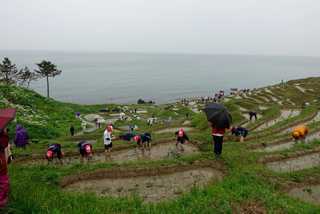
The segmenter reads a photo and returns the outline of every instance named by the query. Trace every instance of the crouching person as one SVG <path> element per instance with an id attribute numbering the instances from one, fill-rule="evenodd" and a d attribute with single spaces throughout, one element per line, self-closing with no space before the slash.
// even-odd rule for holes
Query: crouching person
<path id="1" fill-rule="evenodd" d="M 293 129 L 292 136 L 294 139 L 296 143 L 300 141 L 304 143 L 309 131 L 308 127 L 305 126 L 305 125 L 302 125 L 298 126 Z"/>
<path id="2" fill-rule="evenodd" d="M 92 157 L 93 153 L 92 145 L 89 142 L 85 141 L 80 141 L 78 145 L 79 149 L 80 157 L 80 162 L 83 163 L 85 158 L 88 162 Z"/>
<path id="3" fill-rule="evenodd" d="M 243 142 L 245 138 L 246 138 L 248 134 L 248 130 L 246 128 L 240 127 L 233 127 L 231 130 L 232 135 L 234 135 L 238 137 L 239 137 L 239 141 L 242 142 Z"/>
<path id="4" fill-rule="evenodd" d="M 61 144 L 57 144 L 58 143 L 54 144 L 50 144 L 48 147 L 46 154 L 46 159 L 48 160 L 48 164 L 52 162 L 55 159 L 53 158 L 57 158 L 58 159 L 60 164 L 63 164 L 62 157 L 63 159 L 63 154 L 61 148 Z"/>
<path id="5" fill-rule="evenodd" d="M 185 151 L 184 150 L 183 144 L 188 141 L 189 141 L 189 139 L 184 129 L 182 128 L 180 128 L 176 133 L 175 131 L 176 138 L 177 136 L 176 144 L 176 148 L 179 153 L 179 151 L 181 152 Z"/>

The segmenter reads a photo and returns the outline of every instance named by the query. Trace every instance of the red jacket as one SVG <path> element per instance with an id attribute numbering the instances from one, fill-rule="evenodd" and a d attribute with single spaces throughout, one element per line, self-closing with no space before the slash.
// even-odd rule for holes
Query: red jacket
<path id="1" fill-rule="evenodd" d="M 5 154 L 4 149 L 8 146 L 9 140 L 9 138 L 7 134 L 3 132 L 4 133 L 0 134 L 0 175 L 7 175 L 8 171 L 7 166 L 7 161 L 5 157 Z"/>
<path id="2" fill-rule="evenodd" d="M 227 129 L 223 128 L 212 128 L 212 135 L 217 136 L 223 136 L 225 134 L 225 130 Z"/>

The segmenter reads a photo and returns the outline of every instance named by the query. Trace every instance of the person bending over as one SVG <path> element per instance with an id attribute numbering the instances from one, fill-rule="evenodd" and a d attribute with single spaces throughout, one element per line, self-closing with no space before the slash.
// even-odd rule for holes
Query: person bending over
<path id="1" fill-rule="evenodd" d="M 53 158 L 57 158 L 58 159 L 60 164 L 63 164 L 62 157 L 63 159 L 63 154 L 61 148 L 61 144 L 55 143 L 57 144 L 50 144 L 48 147 L 46 154 L 46 159 L 48 160 L 48 164 L 52 162 L 55 159 Z"/>

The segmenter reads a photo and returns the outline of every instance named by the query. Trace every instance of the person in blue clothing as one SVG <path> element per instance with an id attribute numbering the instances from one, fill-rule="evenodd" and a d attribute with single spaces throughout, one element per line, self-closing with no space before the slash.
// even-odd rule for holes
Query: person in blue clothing
<path id="1" fill-rule="evenodd" d="M 246 128 L 242 127 L 238 126 L 240 127 L 233 127 L 231 130 L 232 135 L 234 135 L 238 137 L 239 137 L 240 141 L 241 142 L 245 141 L 244 140 L 247 136 L 249 132 Z"/>

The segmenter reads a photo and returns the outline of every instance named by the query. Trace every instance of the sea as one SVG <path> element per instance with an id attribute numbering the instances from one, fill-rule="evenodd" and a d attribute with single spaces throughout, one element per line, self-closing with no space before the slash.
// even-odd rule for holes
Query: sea
<path id="1" fill-rule="evenodd" d="M 1 61 L 6 56 L 19 68 L 26 66 L 32 69 L 36 69 L 36 64 L 44 60 L 48 60 L 57 65 L 58 69 L 62 70 L 62 74 L 50 80 L 50 89 L 51 97 L 61 101 L 85 104 L 128 103 L 136 103 L 138 99 L 151 100 L 157 103 L 166 103 L 173 102 L 181 98 L 200 96 L 213 96 L 219 89 L 227 92 L 232 88 L 256 88 L 278 83 L 289 80 L 316 76 L 320 76 L 320 57 L 276 56 L 242 55 L 190 54 L 135 53 L 88 52 L 56 51 L 17 51 L 0 50 Z M 42 79 L 31 84 L 31 88 L 46 96 L 46 81 Z"/>

